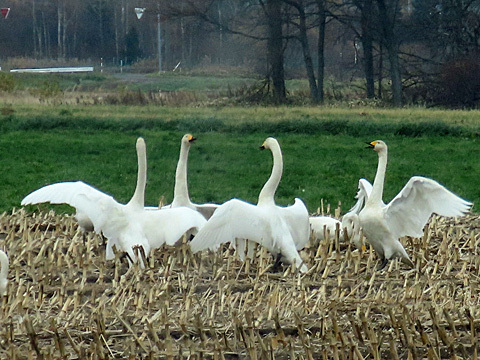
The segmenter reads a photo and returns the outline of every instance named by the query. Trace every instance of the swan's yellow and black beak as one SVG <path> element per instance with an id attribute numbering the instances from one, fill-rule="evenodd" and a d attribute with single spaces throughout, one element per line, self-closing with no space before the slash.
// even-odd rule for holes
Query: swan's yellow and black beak
<path id="1" fill-rule="evenodd" d="M 261 150 L 265 150 L 266 149 L 265 145 L 265 141 L 259 148 Z"/>
<path id="2" fill-rule="evenodd" d="M 197 138 L 191 135 L 189 135 L 188 138 L 189 143 L 193 143 L 196 139 L 197 141 Z"/>
<path id="3" fill-rule="evenodd" d="M 365 143 L 369 146 L 367 148 L 373 149 L 378 142 L 376 141 L 371 141 L 373 142 L 369 142 Z"/>

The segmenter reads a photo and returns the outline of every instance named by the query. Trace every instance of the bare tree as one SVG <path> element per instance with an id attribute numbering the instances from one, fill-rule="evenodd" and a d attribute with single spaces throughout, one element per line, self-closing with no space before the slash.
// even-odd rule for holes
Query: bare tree
<path id="1" fill-rule="evenodd" d="M 284 0 L 284 2 L 292 7 L 297 11 L 298 15 L 298 23 L 293 22 L 298 26 L 298 35 L 297 37 L 301 45 L 302 49 L 304 62 L 312 100 L 314 103 L 318 103 L 320 99 L 314 71 L 313 63 L 307 32 L 307 16 L 305 10 L 306 6 L 304 0 L 296 1 L 288 0 Z"/>
<path id="2" fill-rule="evenodd" d="M 316 1 L 318 8 L 318 31 L 317 54 L 317 65 L 318 87 L 318 102 L 323 104 L 324 100 L 324 89 L 325 67 L 325 56 L 324 52 L 325 48 L 325 40 L 326 18 L 326 0 L 318 0 Z"/>
<path id="3" fill-rule="evenodd" d="M 374 77 L 373 47 L 373 35 L 374 29 L 373 22 L 373 5 L 372 0 L 365 0 L 357 3 L 361 11 L 361 25 L 362 31 L 361 36 L 364 59 L 364 69 L 366 84 L 366 92 L 367 98 L 372 98 L 375 96 Z"/>
<path id="4" fill-rule="evenodd" d="M 384 0 L 377 0 L 379 22 L 382 28 L 383 42 L 388 54 L 390 69 L 390 77 L 392 84 L 392 90 L 393 104 L 400 107 L 403 103 L 402 86 L 402 80 L 399 59 L 399 47 L 397 38 L 394 29 L 396 12 L 398 8 L 398 0 L 394 0 L 391 6 L 391 11 L 387 11 L 387 6 Z"/>
<path id="5" fill-rule="evenodd" d="M 284 59 L 283 55 L 284 49 L 283 43 L 282 18 L 282 0 L 266 0 L 265 13 L 267 19 L 268 33 L 267 45 L 268 53 L 269 73 L 272 81 L 273 91 L 273 98 L 275 103 L 284 103 L 286 99 L 286 94 L 284 70 Z"/>

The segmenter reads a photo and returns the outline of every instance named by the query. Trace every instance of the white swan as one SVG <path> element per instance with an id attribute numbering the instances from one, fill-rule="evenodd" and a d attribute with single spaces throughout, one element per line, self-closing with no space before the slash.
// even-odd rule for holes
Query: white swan
<path id="1" fill-rule="evenodd" d="M 7 295 L 8 277 L 7 279 L 9 268 L 9 259 L 7 255 L 4 251 L 0 250 L 0 262 L 1 266 L 0 275 L 0 296 L 4 296 Z"/>
<path id="2" fill-rule="evenodd" d="M 342 223 L 338 220 L 334 218 L 327 216 L 310 216 L 309 219 L 310 228 L 313 238 L 317 241 L 321 241 L 325 239 L 325 235 L 327 235 L 329 240 L 335 238 L 336 231 L 337 225 L 339 228 L 339 235 L 341 239 L 343 236 L 343 230 Z"/>
<path id="3" fill-rule="evenodd" d="M 280 254 L 289 262 L 299 267 L 301 272 L 307 272 L 307 266 L 303 263 L 298 251 L 305 246 L 309 238 L 309 227 L 308 212 L 303 202 L 296 197 L 294 205 L 287 207 L 276 206 L 274 196 L 282 175 L 283 167 L 283 161 L 280 146 L 275 138 L 267 138 L 261 147 L 270 149 L 273 156 L 273 164 L 272 173 L 260 192 L 257 206 L 237 199 L 230 200 L 218 207 L 208 222 L 198 233 L 190 244 L 193 253 L 206 249 L 216 249 L 221 243 L 232 242 L 236 239 L 247 239 L 255 242 L 265 247 L 274 254 Z"/>
<path id="4" fill-rule="evenodd" d="M 357 200 L 356 204 L 342 217 L 342 222 L 341 227 L 347 235 L 350 241 L 359 249 L 364 250 L 365 252 L 366 248 L 362 240 L 363 232 L 360 225 L 360 221 L 357 215 L 360 213 L 369 197 L 372 190 L 372 185 L 368 180 L 361 178 L 358 183 L 358 189 L 357 193 L 355 197 Z"/>
<path id="5" fill-rule="evenodd" d="M 385 205 L 382 200 L 388 152 L 387 146 L 381 139 L 367 144 L 378 153 L 379 161 L 371 193 L 359 215 L 360 224 L 367 239 L 376 251 L 382 262 L 379 266 L 379 270 L 387 264 L 388 260 L 397 257 L 403 262 L 413 267 L 414 265 L 399 240 L 403 236 L 419 237 L 423 235 L 423 229 L 430 216 L 434 213 L 444 216 L 460 216 L 468 212 L 472 204 L 454 194 L 435 181 L 424 177 L 415 176 L 411 178 L 400 192 L 389 204 Z"/>
<path id="6" fill-rule="evenodd" d="M 208 220 L 219 206 L 218 204 L 195 204 L 191 202 L 188 189 L 187 180 L 187 170 L 188 156 L 191 144 L 197 139 L 190 134 L 186 134 L 181 138 L 181 143 L 179 159 L 177 164 L 174 191 L 174 197 L 172 202 L 170 205 L 166 205 L 164 208 L 184 206 L 199 212 Z"/>
<path id="7" fill-rule="evenodd" d="M 132 261 L 136 260 L 133 248 L 137 246 L 142 246 L 146 255 L 149 254 L 150 249 L 158 247 L 165 243 L 171 245 L 175 244 L 184 233 L 192 229 L 197 230 L 207 222 L 200 214 L 190 209 L 183 207 L 161 210 L 151 210 L 144 207 L 144 194 L 146 183 L 146 147 L 143 138 L 138 138 L 137 143 L 138 171 L 136 190 L 130 201 L 126 204 L 119 204 L 110 196 L 80 181 L 59 183 L 48 185 L 33 192 L 24 198 L 21 203 L 23 205 L 41 203 L 39 202 L 65 203 L 76 208 L 77 212 L 83 215 L 91 221 L 94 229 L 98 233 L 102 233 L 107 239 L 106 260 L 114 259 L 113 245 L 126 252 Z"/>

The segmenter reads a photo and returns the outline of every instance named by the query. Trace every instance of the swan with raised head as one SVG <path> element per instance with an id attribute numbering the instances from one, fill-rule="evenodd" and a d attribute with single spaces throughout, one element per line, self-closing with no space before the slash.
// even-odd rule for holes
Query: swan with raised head
<path id="1" fill-rule="evenodd" d="M 252 204 L 236 199 L 229 200 L 218 208 L 210 219 L 197 234 L 190 244 L 193 253 L 207 249 L 216 250 L 221 243 L 233 242 L 237 239 L 248 239 L 261 245 L 274 254 L 283 256 L 288 262 L 297 266 L 301 272 L 307 272 L 307 267 L 303 262 L 298 251 L 305 246 L 309 238 L 309 222 L 308 210 L 302 201 L 296 197 L 294 205 L 286 207 L 280 207 L 275 204 L 274 196 L 282 176 L 283 168 L 283 160 L 280 147 L 276 139 L 269 137 L 264 142 L 260 149 L 270 149 L 273 156 L 273 168 L 270 176 L 260 192 L 257 205 Z"/>
<path id="2" fill-rule="evenodd" d="M 144 195 L 146 183 L 146 146 L 143 138 L 139 138 L 136 145 L 138 162 L 137 182 L 134 194 L 128 204 L 120 204 L 112 197 L 81 181 L 57 183 L 43 187 L 26 196 L 22 201 L 21 205 L 34 204 L 44 202 L 69 204 L 91 221 L 95 232 L 102 233 L 107 239 L 106 260 L 114 259 L 113 245 L 128 254 L 131 261 L 137 261 L 133 248 L 137 246 L 142 246 L 147 256 L 152 248 L 157 248 L 164 244 L 173 245 L 188 231 L 195 232 L 207 222 L 199 213 L 184 207 L 179 207 L 174 209 L 152 210 L 144 208 Z"/>
<path id="3" fill-rule="evenodd" d="M 187 170 L 188 156 L 191 145 L 197 138 L 190 134 L 186 134 L 181 138 L 181 143 L 179 159 L 177 164 L 174 191 L 174 197 L 171 205 L 167 205 L 163 208 L 173 208 L 183 206 L 199 212 L 208 220 L 219 206 L 218 204 L 196 204 L 191 201 L 189 194 L 187 182 Z"/>
<path id="4" fill-rule="evenodd" d="M 415 267 L 398 238 L 403 236 L 422 237 L 423 229 L 428 220 L 433 213 L 444 216 L 452 217 L 464 215 L 471 208 L 472 204 L 454 194 L 436 181 L 428 178 L 417 176 L 412 177 L 396 197 L 388 204 L 383 203 L 383 192 L 388 153 L 387 145 L 381 140 L 369 142 L 368 146 L 378 153 L 378 166 L 371 193 L 359 215 L 360 225 L 367 240 L 373 247 L 382 261 L 379 267 L 381 270 L 392 258 L 400 258 L 402 262 L 412 267 Z"/>
<path id="5" fill-rule="evenodd" d="M 7 255 L 4 251 L 0 250 L 0 262 L 1 266 L 0 273 L 0 296 L 4 296 L 7 295 L 8 278 L 9 264 L 9 259 Z"/>

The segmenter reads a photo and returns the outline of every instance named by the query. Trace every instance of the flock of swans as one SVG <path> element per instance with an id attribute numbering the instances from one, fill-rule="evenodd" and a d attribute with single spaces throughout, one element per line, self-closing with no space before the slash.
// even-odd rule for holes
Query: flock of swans
<path id="1" fill-rule="evenodd" d="M 293 205 L 285 207 L 276 205 L 274 197 L 283 173 L 283 158 L 279 142 L 271 137 L 266 139 L 260 149 L 270 149 L 273 157 L 273 168 L 270 176 L 260 192 L 256 205 L 234 198 L 222 204 L 195 204 L 190 201 L 187 182 L 187 165 L 190 146 L 197 139 L 189 134 L 182 137 L 175 179 L 174 198 L 171 204 L 160 207 L 145 207 L 144 200 L 147 171 L 146 146 L 143 138 L 138 138 L 136 145 L 138 164 L 137 184 L 131 200 L 126 204 L 120 204 L 112 197 L 81 181 L 57 183 L 45 186 L 29 194 L 21 201 L 21 205 L 36 204 L 46 202 L 54 204 L 66 203 L 76 209 L 75 217 L 83 231 L 94 231 L 107 239 L 106 250 L 106 260 L 114 258 L 114 248 L 126 253 L 130 264 L 138 261 L 140 266 L 144 266 L 142 258 L 133 250 L 140 246 L 147 257 L 152 249 L 158 248 L 164 244 L 175 245 L 185 234 L 191 238 L 190 246 L 193 253 L 208 249 L 215 250 L 222 244 L 230 242 L 236 247 L 242 259 L 246 256 L 252 256 L 255 242 L 264 247 L 280 260 L 285 260 L 304 273 L 309 270 L 298 252 L 306 246 L 311 234 L 318 239 L 340 232 L 340 236 L 347 235 L 357 248 L 365 248 L 362 240 L 363 235 L 376 252 L 381 262 L 377 269 L 381 269 L 392 259 L 397 258 L 411 267 L 415 267 L 399 239 L 403 236 L 420 237 L 423 233 L 423 228 L 432 214 L 453 217 L 463 215 L 468 212 L 473 204 L 459 197 L 432 179 L 416 176 L 412 177 L 396 197 L 386 205 L 382 200 L 387 160 L 387 145 L 381 140 L 370 142 L 367 146 L 378 153 L 378 166 L 373 185 L 365 179 L 359 179 L 356 205 L 340 221 L 326 216 L 310 216 L 302 199 L 296 198 Z M 9 257 L 0 249 L 0 296 L 6 293 Z"/>

